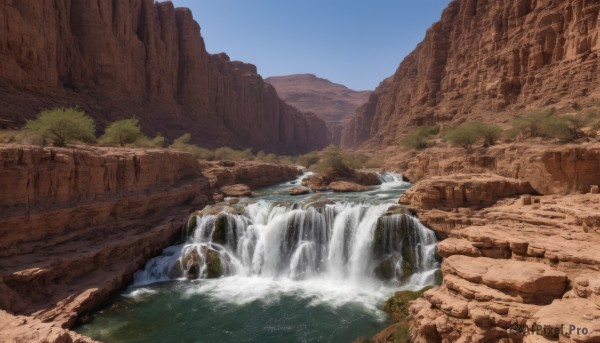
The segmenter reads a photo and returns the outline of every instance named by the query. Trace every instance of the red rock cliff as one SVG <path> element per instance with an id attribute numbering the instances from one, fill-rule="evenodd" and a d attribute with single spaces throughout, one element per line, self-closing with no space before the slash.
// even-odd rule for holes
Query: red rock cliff
<path id="1" fill-rule="evenodd" d="M 485 118 L 489 121 L 503 117 L 489 115 L 500 112 L 513 113 L 523 110 L 527 106 L 535 107 L 566 99 L 575 100 L 598 93 L 600 77 L 598 71 L 599 64 L 600 2 L 581 0 L 454 0 L 444 11 L 440 20 L 429 29 L 424 40 L 401 64 L 394 75 L 381 83 L 368 102 L 359 109 L 343 131 L 342 146 L 356 146 L 368 141 L 373 145 L 387 145 L 397 141 L 400 136 L 417 126 L 444 121 L 460 122 L 469 119 Z"/>
<path id="2" fill-rule="evenodd" d="M 320 148 L 327 143 L 327 130 L 323 122 L 313 116 L 307 116 L 280 100 L 272 87 L 264 82 L 253 65 L 230 61 L 226 54 L 211 55 L 207 53 L 198 25 L 187 8 L 175 8 L 171 2 L 156 3 L 151 0 L 90 0 L 33 1 L 0 0 L 0 90 L 0 127 L 16 127 L 42 109 L 59 105 L 78 105 L 93 115 L 102 127 L 112 120 L 137 114 L 144 130 L 150 135 L 160 131 L 170 139 L 189 131 L 195 143 L 213 147 L 223 145 L 254 148 L 283 152 L 299 152 Z"/>

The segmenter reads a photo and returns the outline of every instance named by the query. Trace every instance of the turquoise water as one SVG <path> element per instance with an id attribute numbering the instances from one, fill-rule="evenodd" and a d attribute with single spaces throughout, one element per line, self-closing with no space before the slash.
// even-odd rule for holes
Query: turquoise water
<path id="1" fill-rule="evenodd" d="M 211 242 L 211 220 L 198 220 L 198 230 L 185 243 L 167 248 L 162 255 L 149 261 L 144 269 L 136 273 L 134 284 L 92 314 L 88 323 L 75 328 L 77 332 L 107 343 L 214 342 L 350 342 L 359 337 L 369 337 L 389 325 L 388 317 L 382 310 L 383 303 L 396 291 L 403 289 L 417 290 L 433 282 L 435 272 L 439 266 L 434 259 L 435 241 L 434 234 L 419 223 L 411 226 L 414 233 L 413 241 L 404 243 L 414 246 L 416 260 L 411 278 L 382 281 L 374 276 L 373 268 L 379 261 L 373 252 L 374 230 L 379 218 L 409 186 L 399 175 L 382 175 L 386 182 L 365 192 L 344 194 L 322 193 L 316 199 L 313 194 L 297 197 L 287 196 L 287 189 L 296 185 L 299 180 L 260 190 L 256 197 L 244 199 L 239 204 L 247 212 L 242 216 L 229 216 L 227 232 L 235 234 L 235 245 Z M 200 270 L 204 270 L 204 254 L 207 249 L 215 249 L 228 273 L 217 279 L 188 280 L 184 277 L 170 281 L 173 266 L 183 259 L 182 252 L 187 248 L 196 249 L 201 257 Z M 313 210 L 306 204 L 325 200 L 330 203 L 319 210 Z M 410 228 L 394 224 L 393 230 L 406 230 Z M 394 251 L 406 251 L 397 247 Z"/>
<path id="2" fill-rule="evenodd" d="M 315 301 L 315 297 L 305 296 L 292 293 L 258 299 L 253 298 L 244 303 L 237 304 L 202 293 L 189 293 L 197 286 L 197 282 L 175 282 L 151 285 L 136 293 L 127 292 L 104 306 L 95 316 L 91 323 L 77 328 L 77 332 L 105 342 L 141 343 L 156 342 L 297 342 L 350 342 L 361 335 L 369 337 L 386 326 L 385 316 L 358 303 L 349 302 L 335 307 L 325 302 Z M 218 283 L 218 281 L 204 280 L 205 283 Z"/>

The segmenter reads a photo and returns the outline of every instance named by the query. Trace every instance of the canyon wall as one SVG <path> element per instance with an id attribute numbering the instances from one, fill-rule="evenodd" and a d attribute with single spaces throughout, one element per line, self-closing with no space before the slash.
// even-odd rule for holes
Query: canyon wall
<path id="1" fill-rule="evenodd" d="M 133 273 L 177 238 L 190 213 L 223 198 L 220 189 L 226 185 L 245 184 L 251 187 L 267 186 L 295 178 L 299 172 L 296 166 L 268 164 L 253 162 L 201 162 L 192 154 L 162 149 L 140 149 L 81 147 L 76 149 L 21 146 L 0 146 L 0 336 L 8 341 L 43 341 L 45 337 L 70 335 L 63 328 L 71 328 L 79 315 L 92 309 L 131 281 Z M 35 328 L 37 340 L 31 338 L 33 334 L 28 328 Z"/>
<path id="2" fill-rule="evenodd" d="M 342 146 L 351 147 L 366 143 L 375 146 L 395 144 L 405 134 L 418 126 L 444 122 L 459 123 L 468 120 L 507 121 L 515 114 L 530 108 L 550 105 L 562 101 L 576 102 L 599 95 L 599 64 L 600 2 L 584 0 L 512 0 L 504 1 L 482 0 L 455 0 L 445 9 L 440 20 L 429 29 L 424 40 L 403 61 L 394 75 L 381 83 L 367 103 L 359 108 L 344 130 L 342 137 Z"/>
<path id="3" fill-rule="evenodd" d="M 283 102 L 272 87 L 264 82 L 253 65 L 229 60 L 226 54 L 210 55 L 206 50 L 199 26 L 188 9 L 174 7 L 171 2 L 156 3 L 152 0 L 98 1 L 76 0 L 54 1 L 50 0 L 34 1 L 0 0 L 0 7 L 0 101 L 0 128 L 17 128 L 41 110 L 58 106 L 79 106 L 94 117 L 101 130 L 108 122 L 135 115 L 140 120 L 143 131 L 150 135 L 160 132 L 168 138 L 174 138 L 186 132 L 191 133 L 193 143 L 210 147 L 227 145 L 239 148 L 249 147 L 277 152 L 294 153 L 317 149 L 327 145 L 327 130 L 323 121 L 313 115 L 306 115 Z"/>
<path id="4" fill-rule="evenodd" d="M 527 144 L 503 144 L 469 153 L 462 150 L 436 147 L 421 152 L 403 165 L 406 175 L 416 183 L 400 197 L 399 203 L 410 207 L 424 224 L 435 232 L 439 240 L 437 251 L 443 258 L 441 285 L 425 292 L 423 297 L 409 304 L 407 313 L 413 342 L 600 342 L 600 254 L 596 251 L 600 238 L 600 197 L 597 186 L 600 181 L 600 143 L 548 144 L 531 142 Z M 393 326 L 377 335 L 379 343 L 393 341 Z"/>
<path id="5" fill-rule="evenodd" d="M 288 103 L 306 113 L 314 113 L 320 118 L 324 120 L 328 127 L 330 141 L 334 144 L 339 145 L 341 140 L 341 134 L 344 125 L 360 105 L 366 102 L 371 92 L 369 91 L 357 91 L 350 89 L 343 85 L 334 83 L 326 79 L 320 78 L 312 74 L 298 74 L 294 75 L 271 77 L 264 80 L 273 85 L 282 99 Z"/>

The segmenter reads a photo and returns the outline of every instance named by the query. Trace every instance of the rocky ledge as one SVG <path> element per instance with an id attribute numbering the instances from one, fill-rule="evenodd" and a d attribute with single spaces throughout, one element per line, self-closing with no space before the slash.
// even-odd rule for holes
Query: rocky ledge
<path id="1" fill-rule="evenodd" d="M 295 178 L 298 174 L 296 167 L 252 162 L 200 162 L 194 155 L 162 149 L 95 148 L 89 147 L 65 148 L 44 148 L 25 146 L 0 146 L 0 257 L 0 335 L 4 342 L 85 342 L 90 340 L 66 330 L 73 325 L 80 314 L 92 309 L 132 280 L 133 272 L 177 238 L 191 210 L 223 199 L 222 188 L 237 184 L 255 187 L 273 184 Z"/>
<path id="2" fill-rule="evenodd" d="M 399 202 L 414 211 L 423 223 L 434 231 L 440 240 L 438 251 L 443 258 L 441 285 L 425 292 L 422 297 L 410 303 L 407 313 L 413 342 L 600 342 L 600 255 L 597 248 L 600 243 L 600 197 L 594 184 L 600 183 L 600 146 L 596 144 L 553 146 L 525 146 L 516 144 L 499 146 L 471 154 L 465 154 L 455 149 L 431 149 L 414 157 L 406 163 L 406 173 L 416 184 L 400 198 Z M 377 342 L 393 341 L 396 332 L 392 327 L 372 339 Z"/>
<path id="3" fill-rule="evenodd" d="M 345 171 L 340 171 L 332 169 L 327 169 L 317 174 L 309 177 L 302 180 L 302 185 L 309 188 L 314 191 L 324 191 L 331 190 L 335 192 L 352 192 L 365 191 L 368 187 L 381 184 L 381 181 L 377 175 L 371 172 L 351 170 Z"/>

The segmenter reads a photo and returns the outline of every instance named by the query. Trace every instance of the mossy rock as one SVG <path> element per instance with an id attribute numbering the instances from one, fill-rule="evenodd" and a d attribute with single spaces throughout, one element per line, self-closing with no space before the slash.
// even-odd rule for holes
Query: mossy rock
<path id="1" fill-rule="evenodd" d="M 398 261 L 395 256 L 390 256 L 381 262 L 380 262 L 375 269 L 375 274 L 379 279 L 386 280 L 393 280 L 396 276 L 396 265 Z"/>
<path id="2" fill-rule="evenodd" d="M 223 274 L 222 262 L 219 254 L 216 250 L 207 249 L 205 254 L 206 260 L 206 266 L 207 278 L 217 278 L 222 276 Z"/>
<path id="3" fill-rule="evenodd" d="M 416 300 L 424 295 L 422 294 L 433 287 L 429 286 L 417 291 L 398 291 L 384 303 L 384 311 L 390 315 L 393 320 L 398 321 L 408 316 L 408 309 L 410 301 Z"/>
<path id="4" fill-rule="evenodd" d="M 219 214 L 221 215 L 218 215 L 215 221 L 214 228 L 211 239 L 213 243 L 216 243 L 221 245 L 225 245 L 227 237 L 226 238 L 227 222 L 227 215 L 223 214 Z"/>
<path id="5" fill-rule="evenodd" d="M 197 225 L 197 216 L 196 214 L 192 214 L 189 218 L 187 222 L 182 231 L 182 238 L 186 238 L 193 234 L 194 231 Z"/>

